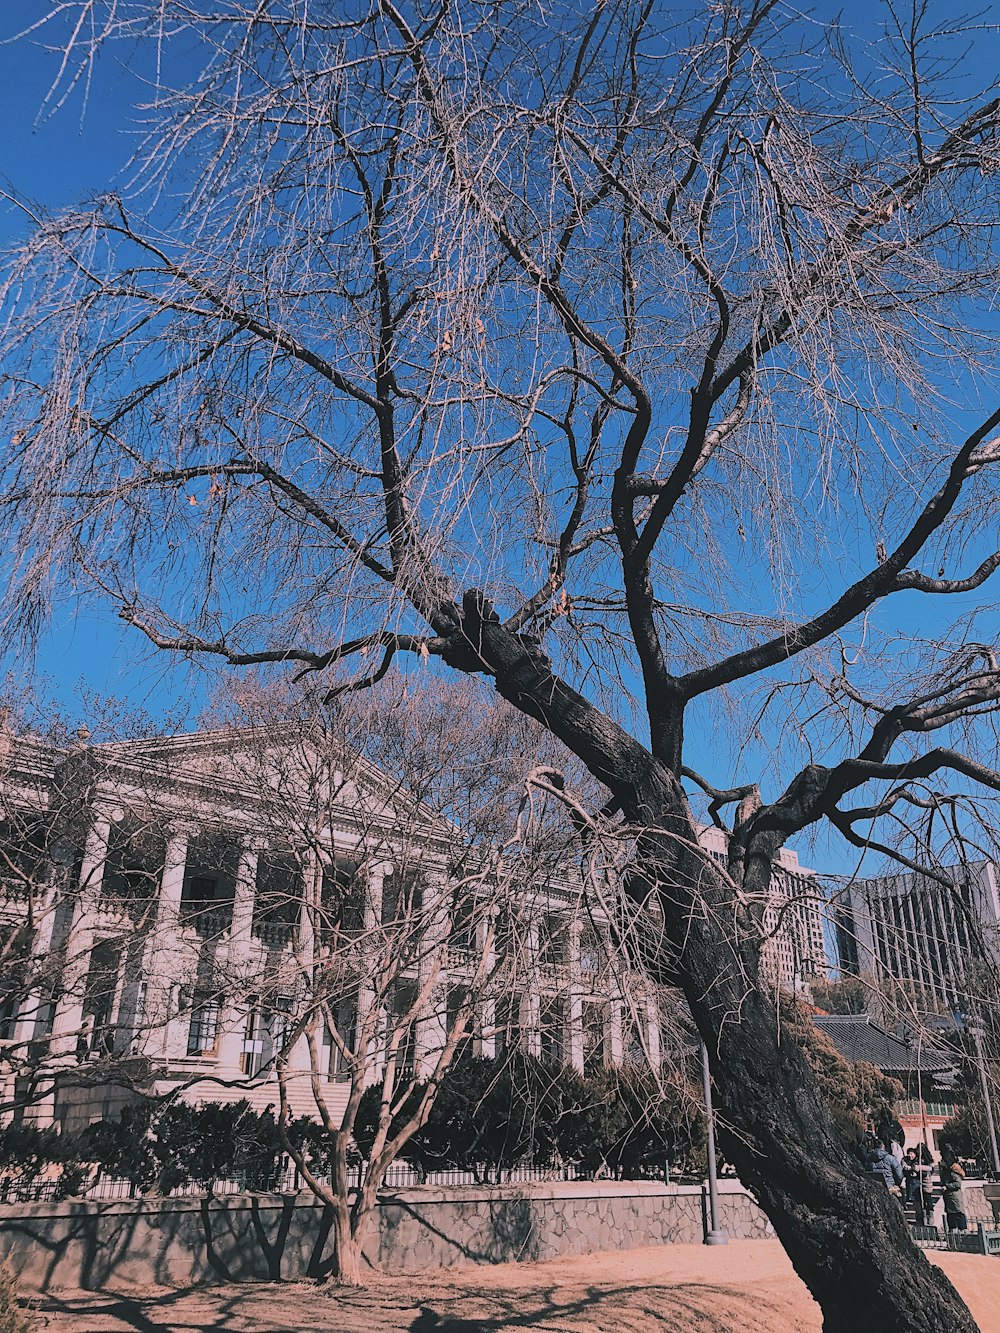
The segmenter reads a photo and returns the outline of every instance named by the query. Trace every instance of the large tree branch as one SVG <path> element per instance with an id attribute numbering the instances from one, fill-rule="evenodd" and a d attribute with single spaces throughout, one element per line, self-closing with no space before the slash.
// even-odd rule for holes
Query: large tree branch
<path id="1" fill-rule="evenodd" d="M 386 526 L 394 573 L 417 610 L 440 633 L 454 628 L 457 613 L 447 581 L 430 558 L 407 500 L 407 470 L 400 456 L 396 433 L 394 398 L 399 392 L 395 371 L 397 316 L 393 307 L 390 274 L 383 241 L 383 230 L 395 184 L 401 138 L 402 105 L 398 110 L 380 187 L 376 192 L 362 161 L 335 115 L 333 133 L 352 166 L 361 189 L 367 221 L 366 232 L 377 298 L 377 329 L 373 367 L 377 404 L 376 410 Z M 358 687 L 376 684 L 387 671 L 393 655 L 388 648 L 380 669 Z"/>
<path id="2" fill-rule="evenodd" d="M 679 688 L 687 700 L 786 661 L 834 634 L 880 599 L 897 590 L 899 575 L 950 515 L 967 480 L 981 464 L 976 452 L 1000 422 L 1000 409 L 996 409 L 966 440 L 954 458 L 945 481 L 929 500 L 895 549 L 875 568 L 856 581 L 827 609 L 807 622 L 769 641 L 734 654 L 711 666 L 695 670 L 680 678 Z M 988 459 L 992 458 L 996 441 L 992 441 L 983 450 Z"/>
<path id="3" fill-rule="evenodd" d="M 896 578 L 893 590 L 912 590 L 932 594 L 948 594 L 969 592 L 981 586 L 1000 565 L 1000 552 L 995 552 L 985 559 L 972 574 L 964 578 L 950 579 L 943 577 L 932 577 L 911 569 L 904 569 Z"/>
<path id="4" fill-rule="evenodd" d="M 103 224 L 104 230 L 123 236 L 157 258 L 164 273 L 195 291 L 217 311 L 219 316 L 239 329 L 246 330 L 261 340 L 288 354 L 324 378 L 346 395 L 373 410 L 378 410 L 378 398 L 353 382 L 324 357 L 285 329 L 263 319 L 259 314 L 238 308 L 208 282 L 172 260 L 167 253 L 150 239 L 136 232 L 128 221 L 123 209 L 119 203 L 120 225 L 109 222 Z M 156 302 L 161 299 L 154 293 L 145 293 L 146 299 Z"/>
<path id="5" fill-rule="evenodd" d="M 591 349 L 633 396 L 637 410 L 626 435 L 622 463 L 616 473 L 612 503 L 612 519 L 622 548 L 628 613 L 646 687 L 654 752 L 672 764 L 679 760 L 680 722 L 652 611 L 653 593 L 647 570 L 629 557 L 638 539 L 626 485 L 651 427 L 652 406 L 645 386 L 622 355 L 583 318 L 557 278 L 534 259 L 499 212 L 486 199 L 467 168 L 448 115 L 443 108 L 421 39 L 415 34 L 391 0 L 382 0 L 382 10 L 399 33 L 416 76 L 418 88 L 440 134 L 450 175 L 462 195 L 489 226 L 502 247 L 555 312 L 568 335 Z"/>
<path id="6" fill-rule="evenodd" d="M 397 650 L 426 655 L 435 641 L 385 630 L 344 642 L 331 649 L 321 652 L 294 645 L 246 651 L 233 648 L 223 639 L 212 640 L 184 631 L 173 634 L 164 632 L 135 607 L 123 601 L 120 595 L 107 591 L 122 603 L 119 613 L 121 619 L 138 630 L 157 648 L 181 653 L 218 656 L 230 665 L 239 667 L 272 663 L 300 662 L 306 665 L 297 679 L 308 672 L 323 671 L 351 656 L 366 653 L 375 648 L 382 648 L 387 658 L 377 678 L 381 678 Z M 330 690 L 328 700 L 345 690 L 364 687 L 355 682 Z M 366 684 L 374 684 L 375 680 L 365 680 Z"/>
<path id="7" fill-rule="evenodd" d="M 663 802 L 655 802 L 644 811 L 636 808 L 645 798 L 640 794 L 655 785 L 675 797 L 680 791 L 667 772 L 630 733 L 556 675 L 547 657 L 536 643 L 505 628 L 488 600 L 475 588 L 463 595 L 461 627 L 444 642 L 439 655 L 454 669 L 469 673 L 485 673 L 493 678 L 498 692 L 522 712 L 540 722 L 570 749 L 627 810 L 631 819 L 652 824 L 660 818 Z"/>

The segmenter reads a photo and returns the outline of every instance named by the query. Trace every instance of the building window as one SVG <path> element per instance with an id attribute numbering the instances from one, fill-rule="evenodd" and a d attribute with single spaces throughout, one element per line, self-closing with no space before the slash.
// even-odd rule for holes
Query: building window
<path id="1" fill-rule="evenodd" d="M 101 887 L 101 900 L 109 906 L 129 909 L 142 907 L 156 897 L 164 866 L 166 843 L 162 832 L 133 815 L 111 827 Z"/>
<path id="2" fill-rule="evenodd" d="M 634 1015 L 626 1018 L 623 1045 L 622 1061 L 624 1065 L 636 1067 L 643 1067 L 649 1064 L 638 1020 Z"/>
<path id="3" fill-rule="evenodd" d="M 601 937 L 593 925 L 585 922 L 580 932 L 579 961 L 580 972 L 589 979 L 603 970 L 605 960 Z"/>
<path id="4" fill-rule="evenodd" d="M 242 1072 L 249 1077 L 256 1077 L 264 1063 L 263 1055 L 264 1039 L 262 1018 L 256 997 L 251 996 L 249 1009 L 245 1021 L 242 1052 L 240 1061 Z"/>
<path id="5" fill-rule="evenodd" d="M 542 967 L 554 969 L 563 965 L 566 957 L 566 943 L 565 934 L 567 926 L 565 919 L 554 915 L 543 915 L 538 924 L 538 961 Z"/>
<path id="6" fill-rule="evenodd" d="M 284 1052 L 291 1026 L 289 1016 L 292 1002 L 289 997 L 278 996 L 271 1002 L 264 1005 L 258 996 L 251 996 L 244 1027 L 241 1070 L 250 1077 L 256 1077 L 275 1062 Z"/>
<path id="7" fill-rule="evenodd" d="M 516 1050 L 523 1045 L 523 1036 L 521 1020 L 522 997 L 516 994 L 511 996 L 504 997 L 497 1001 L 495 1011 L 495 1052 L 498 1057 L 507 1052 Z"/>
<path id="8" fill-rule="evenodd" d="M 96 942 L 91 954 L 83 999 L 83 1027 L 77 1043 L 79 1056 L 84 1057 L 90 1053 L 102 1055 L 112 1054 L 114 1046 L 114 1032 L 113 1017 L 120 971 L 121 947 L 116 941 L 106 939 Z"/>
<path id="9" fill-rule="evenodd" d="M 607 1016 L 603 1005 L 583 1004 L 583 1049 L 584 1071 L 587 1076 L 595 1076 L 606 1064 L 605 1040 L 605 1031 Z"/>
<path id="10" fill-rule="evenodd" d="M 325 867 L 323 873 L 320 906 L 319 934 L 322 942 L 328 946 L 339 936 L 341 940 L 357 938 L 362 935 L 365 927 L 365 897 L 368 885 L 367 874 L 351 863 L 344 862 Z"/>
<path id="11" fill-rule="evenodd" d="M 561 1000 L 553 999 L 543 1003 L 540 1012 L 540 1049 L 542 1058 L 556 1064 L 563 1064 L 566 1058 L 565 1045 L 565 1006 Z"/>
<path id="12" fill-rule="evenodd" d="M 20 995 L 9 993 L 0 997 L 0 1040 L 9 1041 L 14 1039 L 20 1006 Z"/>
<path id="13" fill-rule="evenodd" d="M 332 1081 L 345 1081 L 350 1079 L 357 1052 L 357 1010 L 353 1001 L 343 1000 L 337 1007 L 335 1015 L 339 1042 L 335 1040 L 328 1027 L 324 1026 L 323 1043 L 328 1052 L 327 1063 L 328 1078 Z"/>
<path id="14" fill-rule="evenodd" d="M 219 1019 L 219 1003 L 217 997 L 196 994 L 193 998 L 186 1053 L 190 1056 L 207 1056 L 215 1053 L 217 1047 Z"/>

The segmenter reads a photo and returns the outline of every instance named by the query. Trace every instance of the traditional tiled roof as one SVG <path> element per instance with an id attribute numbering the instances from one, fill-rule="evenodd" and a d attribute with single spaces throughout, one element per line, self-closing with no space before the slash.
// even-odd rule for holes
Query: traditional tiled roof
<path id="1" fill-rule="evenodd" d="M 866 1015 L 835 1015 L 813 1014 L 812 1022 L 830 1038 L 837 1051 L 851 1063 L 866 1061 L 886 1072 L 896 1073 L 921 1072 L 941 1072 L 955 1067 L 957 1059 L 924 1042 L 909 1043 L 891 1034 L 876 1024 Z"/>

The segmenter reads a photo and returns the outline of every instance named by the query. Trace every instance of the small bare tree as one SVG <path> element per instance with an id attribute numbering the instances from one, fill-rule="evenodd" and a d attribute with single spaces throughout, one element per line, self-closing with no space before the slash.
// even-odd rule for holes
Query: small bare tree
<path id="1" fill-rule="evenodd" d="M 962 834 L 1000 787 L 992 720 L 1000 695 L 995 635 L 974 609 L 1000 555 L 980 534 L 993 524 L 999 447 L 993 345 L 1000 109 L 968 76 L 956 93 L 962 26 L 888 2 L 879 45 L 788 15 L 771 0 L 674 8 L 623 1 L 581 8 L 401 2 L 336 8 L 304 0 L 203 11 L 179 0 L 69 0 L 51 9 L 68 46 L 56 97 L 97 74 L 97 52 L 116 39 L 156 44 L 155 88 L 129 197 L 34 223 L 4 286 L 7 441 L 2 453 L 3 535 L 17 555 L 7 594 L 11 625 L 31 630 L 53 596 L 103 597 L 154 646 L 233 664 L 288 663 L 361 688 L 382 679 L 400 654 L 476 676 L 553 733 L 604 789 L 587 814 L 600 829 L 620 821 L 634 850 L 622 892 L 650 915 L 645 964 L 682 988 L 707 1045 L 726 1124 L 725 1147 L 824 1310 L 826 1330 L 972 1330 L 972 1320 L 943 1276 L 913 1248 L 891 1200 L 879 1197 L 831 1122 L 797 1045 L 782 1035 L 760 947 L 774 861 L 789 838 L 824 823 L 860 853 L 874 847 L 915 860 L 879 832 L 908 809 L 925 832 L 926 801 L 954 803 Z M 691 784 L 731 818 L 725 864 L 703 854 L 687 796 Z M 691 736 L 725 737 L 730 733 L 701 776 Z"/>
<path id="2" fill-rule="evenodd" d="M 555 879 L 572 883 L 566 836 L 520 822 L 516 772 L 548 738 L 505 704 L 483 710 L 467 688 L 411 692 L 389 712 L 358 707 L 324 719 L 307 700 L 242 690 L 224 714 L 239 725 L 231 732 L 241 782 L 256 794 L 252 815 L 258 850 L 254 931 L 268 949 L 228 956 L 213 978 L 220 997 L 253 994 L 245 1021 L 252 1081 L 265 1088 L 276 1080 L 282 1141 L 308 1186 L 333 1214 L 335 1277 L 346 1285 L 363 1280 L 362 1252 L 387 1170 L 426 1122 L 444 1076 L 459 1052 L 471 1048 L 495 1052 L 498 1014 L 537 977 L 538 961 L 527 963 L 497 931 L 516 919 L 525 934 L 543 904 L 541 887 Z M 355 1131 L 363 1095 L 377 1088 L 375 1116 L 363 1170 L 354 1181 Z M 288 1130 L 303 1109 L 320 1119 L 327 1141 L 318 1163 Z M 468 770 L 485 771 L 485 756 L 503 734 L 506 759 L 478 787 L 467 780 Z M 564 890 L 560 919 L 569 928 L 574 893 Z M 267 1042 L 252 1040 L 263 1021 Z"/>

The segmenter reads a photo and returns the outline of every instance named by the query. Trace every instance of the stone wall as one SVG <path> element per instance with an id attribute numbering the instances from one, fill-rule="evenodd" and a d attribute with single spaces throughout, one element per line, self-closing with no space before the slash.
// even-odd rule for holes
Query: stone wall
<path id="1" fill-rule="evenodd" d="M 982 1181 L 966 1181 L 963 1186 L 963 1193 L 966 1212 L 970 1226 L 974 1228 L 980 1222 L 984 1222 L 992 1226 L 994 1222 L 994 1216 L 991 1205 L 984 1196 Z"/>
<path id="2" fill-rule="evenodd" d="M 330 1218 L 308 1195 L 37 1204 L 0 1207 L 0 1256 L 9 1259 L 24 1292 L 158 1283 L 170 1286 L 233 1281 L 291 1279 L 323 1275 L 329 1268 Z M 583 1182 L 509 1187 L 399 1190 L 383 1197 L 364 1255 L 369 1266 L 391 1273 L 558 1256 L 704 1239 L 707 1203 L 700 1186 L 668 1186 L 651 1182 Z M 766 1218 L 740 1186 L 725 1182 L 720 1189 L 721 1223 L 733 1237 L 754 1238 L 772 1234 Z"/>

